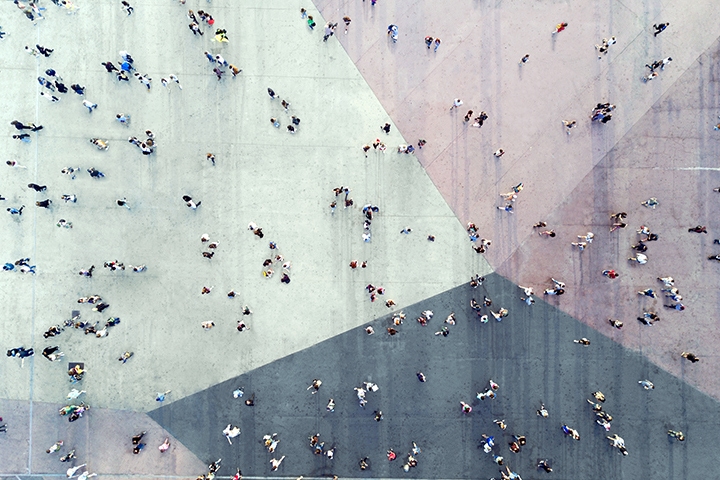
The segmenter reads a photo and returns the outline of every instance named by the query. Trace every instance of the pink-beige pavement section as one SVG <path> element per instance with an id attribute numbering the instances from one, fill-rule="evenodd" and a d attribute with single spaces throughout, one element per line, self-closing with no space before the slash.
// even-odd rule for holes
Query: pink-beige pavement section
<path id="1" fill-rule="evenodd" d="M 3 422 L 8 425 L 8 431 L 0 440 L 0 457 L 2 461 L 4 474 L 31 475 L 54 475 L 63 474 L 72 466 L 87 463 L 87 470 L 98 475 L 121 473 L 127 476 L 153 476 L 165 478 L 195 478 L 206 470 L 206 465 L 191 452 L 144 413 L 106 409 L 91 409 L 86 415 L 72 423 L 57 414 L 61 404 L 15 400 L 0 400 Z M 131 437 L 143 431 L 148 431 L 142 440 L 147 446 L 137 455 L 132 453 Z M 76 461 L 63 463 L 58 460 L 72 449 L 76 450 Z M 58 452 L 49 454 L 45 451 L 59 440 L 65 443 Z M 170 448 L 162 454 L 157 448 L 166 438 L 170 438 Z"/>
<path id="2" fill-rule="evenodd" d="M 712 70 L 719 60 L 717 41 L 675 84 L 669 91 L 577 186 L 558 207 L 543 218 L 559 233 L 554 239 L 528 236 L 508 259 L 496 266 L 496 271 L 523 285 L 548 286 L 550 276 L 563 279 L 569 286 L 566 295 L 552 299 L 561 309 L 592 326 L 624 345 L 640 351 L 652 361 L 716 398 L 720 398 L 720 378 L 717 374 L 716 347 L 720 340 L 717 322 L 720 306 L 716 298 L 720 264 L 707 258 L 720 252 L 720 247 L 712 242 L 720 236 L 720 225 L 714 210 L 720 197 L 713 189 L 720 186 L 720 172 L 716 160 L 720 151 L 720 138 L 712 127 L 717 114 L 710 100 L 719 86 Z M 664 308 L 663 304 L 676 303 L 667 298 L 652 299 L 636 293 L 649 287 L 660 293 L 663 284 L 656 279 L 660 276 L 672 276 L 687 308 L 681 312 Z M 647 242 L 649 263 L 640 266 L 626 259 L 634 255 L 631 247 L 641 238 L 635 231 L 645 224 L 661 238 L 655 242 Z M 595 232 L 595 241 L 581 253 L 569 244 L 588 231 Z M 610 233 L 611 213 L 627 212 L 627 227 Z M 651 328 L 635 320 L 644 311 L 656 311 L 662 320 Z M 694 352 L 702 358 L 701 363 L 691 364 L 679 356 L 685 350 Z M 645 208 L 641 202 L 655 196 L 661 204 L 655 209 Z M 626 325 L 619 331 L 609 327 L 608 318 L 621 319 Z M 621 276 L 614 280 L 601 276 L 604 269 L 615 269 Z M 698 224 L 707 226 L 709 235 L 687 231 Z"/>
<path id="3" fill-rule="evenodd" d="M 423 138 L 429 143 L 416 155 L 461 222 L 476 222 L 482 235 L 494 241 L 486 257 L 497 272 L 522 285 L 532 284 L 540 293 L 552 275 L 568 283 L 567 294 L 552 300 L 557 306 L 720 400 L 720 388 L 713 346 L 717 344 L 717 283 L 719 266 L 706 259 L 720 250 L 712 241 L 720 232 L 711 211 L 720 177 L 714 161 L 720 149 L 720 135 L 714 131 L 717 80 L 711 66 L 716 64 L 720 25 L 712 25 L 711 3 L 667 1 L 654 7 L 611 2 L 540 5 L 536 2 L 452 2 L 417 2 L 407 5 L 381 0 L 377 3 L 317 0 L 315 4 L 327 20 L 340 22 L 344 14 L 353 18 L 348 35 L 337 36 L 408 142 Z M 656 276 L 673 275 L 689 309 L 681 313 L 664 309 L 661 301 L 638 296 L 635 291 L 660 286 Z M 628 264 L 639 225 L 648 224 L 662 239 L 649 245 L 650 262 L 643 266 Z M 618 105 L 611 122 L 604 125 L 589 122 L 590 109 L 600 101 Z M 512 214 L 496 210 L 502 194 L 521 181 L 525 184 Z M 652 82 L 642 83 L 646 63 L 672 55 L 673 62 Z M 629 228 L 609 234 L 610 214 L 625 210 L 629 215 Z M 634 319 L 645 309 L 657 310 L 663 320 L 655 327 L 644 327 Z M 584 252 L 573 251 L 570 242 L 588 231 L 596 233 L 596 241 Z M 530 226 L 543 219 L 559 232 L 556 239 L 539 238 Z M 481 130 L 462 122 L 468 109 L 490 115 Z M 593 45 L 614 34 L 619 41 L 599 61 Z M 400 40 L 393 45 L 384 33 L 391 22 L 399 26 Z M 424 36 L 441 37 L 442 43 L 437 53 L 424 47 Z M 699 354 L 704 360 L 692 365 L 678 356 L 685 349 Z M 687 227 L 706 223 L 712 235 L 687 234 Z M 652 36 L 652 24 L 671 20 L 671 26 L 659 36 Z M 639 203 L 655 195 L 662 204 L 654 211 Z M 622 276 L 614 281 L 599 274 L 605 268 L 616 268 Z M 567 136 L 560 120 L 577 120 L 578 126 Z M 607 322 L 610 317 L 626 322 L 622 331 L 613 330 Z M 567 30 L 551 36 L 555 23 L 569 22 Z M 465 105 L 451 112 L 453 98 L 461 98 Z M 500 160 L 491 154 L 500 147 L 507 152 Z M 531 54 L 528 64 L 518 64 L 525 53 Z"/>

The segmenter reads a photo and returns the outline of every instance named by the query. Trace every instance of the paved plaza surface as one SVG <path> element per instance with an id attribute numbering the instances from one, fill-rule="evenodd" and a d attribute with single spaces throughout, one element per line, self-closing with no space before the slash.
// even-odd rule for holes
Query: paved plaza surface
<path id="1" fill-rule="evenodd" d="M 702 478 L 720 467 L 707 419 L 716 409 L 716 401 L 649 362 L 644 356 L 625 348 L 544 302 L 529 307 L 518 298 L 522 291 L 502 276 L 491 274 L 477 290 L 465 284 L 404 309 L 406 319 L 393 337 L 383 331 L 394 324 L 388 316 L 369 323 L 377 332 L 370 336 L 360 327 L 158 409 L 148 414 L 200 457 L 212 461 L 216 456 L 247 467 L 249 472 L 271 476 L 269 461 L 272 456 L 262 448 L 262 436 L 278 432 L 278 453 L 287 455 L 284 476 L 391 478 L 406 476 L 400 467 L 415 440 L 421 449 L 417 468 L 406 474 L 412 478 L 497 478 L 497 464 L 478 447 L 482 434 L 494 435 L 499 455 L 524 478 L 577 478 L 579 471 L 598 478 Z M 611 428 L 635 448 L 625 458 L 607 444 L 605 429 L 598 425 L 586 397 L 598 389 L 607 396 L 603 408 L 614 417 Z M 493 301 L 492 309 L 507 308 L 510 314 L 500 322 L 481 323 L 469 305 L 471 297 L 482 300 L 485 295 Z M 338 448 L 333 461 L 312 453 L 308 438 L 318 432 L 327 449 Z M 367 393 L 368 404 L 361 409 L 353 389 L 368 381 L 379 384 L 379 391 Z M 229 423 L 243 426 L 241 434 L 231 446 L 219 432 Z M 518 455 L 507 450 L 513 435 L 527 435 L 528 443 Z M 500 385 L 495 399 L 477 400 L 476 393 L 487 390 L 489 379 Z M 447 337 L 433 335 L 452 311 L 457 318 Z M 688 433 L 686 444 L 674 444 L 665 433 L 668 428 Z M 537 458 L 551 458 L 554 470 L 551 476 L 534 468 Z M 231 393 L 240 386 L 246 395 L 255 394 L 255 406 L 249 407 Z M 562 423 L 580 430 L 579 443 L 561 434 Z M 435 314 L 426 327 L 414 321 L 428 308 Z M 315 396 L 305 389 L 316 377 L 324 382 Z M 360 473 L 356 463 L 368 455 L 372 468 Z M 658 386 L 650 392 L 636 382 L 647 377 Z M 460 400 L 474 405 L 470 416 L 460 413 Z M 535 415 L 542 401 L 549 409 L 548 419 Z M 391 448 L 399 455 L 396 461 L 388 463 L 384 453 Z M 504 432 L 491 422 L 503 418 L 509 426 Z M 592 342 L 587 348 L 572 342 L 583 336 Z M 336 402 L 335 412 L 325 410 L 329 397 Z M 380 423 L 373 419 L 375 410 L 384 412 Z M 418 382 L 417 371 L 426 374 L 426 383 Z"/>
<path id="2" fill-rule="evenodd" d="M 712 214 L 718 188 L 717 68 L 720 31 L 710 2 L 581 2 L 549 4 L 463 0 L 440 2 L 251 0 L 136 1 L 134 15 L 126 16 L 118 2 L 78 2 L 74 14 L 43 0 L 44 18 L 33 25 L 11 1 L 1 2 L 0 83 L 7 134 L 2 143 L 4 158 L 27 168 L 4 168 L 0 181 L 3 208 L 26 206 L 22 216 L 3 214 L 3 263 L 29 256 L 38 273 L 2 272 L 2 346 L 35 348 L 37 355 L 24 361 L 7 357 L 0 366 L 0 414 L 9 431 L 0 435 L 0 477 L 62 476 L 70 465 L 56 459 L 73 447 L 99 478 L 196 478 L 213 459 L 224 458 L 219 476 L 231 477 L 239 466 L 247 478 L 498 478 L 498 466 L 478 446 L 482 434 L 496 435 L 496 450 L 522 478 L 715 478 L 720 468 L 709 434 L 719 422 L 717 263 L 706 258 L 719 252 L 720 225 Z M 88 372 L 80 385 L 92 410 L 73 424 L 57 414 L 69 389 L 67 362 L 83 362 Z M 630 456 L 611 448 L 585 400 L 596 389 L 605 392 L 614 432 L 624 437 Z M 80 83 L 98 108 L 90 114 L 72 90 L 49 103 L 36 79 L 53 67 L 67 84 Z M 76 309 L 84 321 L 122 320 L 102 339 L 72 328 L 46 340 L 42 332 L 69 319 Z M 659 276 L 673 275 L 687 309 L 679 313 L 635 292 L 650 287 L 660 290 Z M 227 44 L 188 31 L 187 9 L 209 11 L 231 39 Z M 154 79 L 150 91 L 133 78 L 121 83 L 100 64 L 130 51 L 136 69 Z M 661 238 L 648 244 L 648 265 L 628 264 L 639 225 L 649 225 Z M 468 303 L 487 296 L 510 313 L 502 322 L 480 323 Z M 221 55 L 243 72 L 217 80 L 203 51 Z M 291 284 L 280 283 L 282 260 L 270 279 L 263 278 L 263 261 L 279 253 L 290 263 Z M 11 138 L 13 119 L 45 125 L 27 144 Z M 149 129 L 156 135 L 157 151 L 146 157 L 126 140 Z M 475 253 L 464 229 L 472 221 L 492 244 L 485 255 Z M 287 456 L 275 473 L 260 438 L 276 431 L 281 441 L 274 457 Z M 610 123 L 589 122 L 590 108 L 606 100 L 618 106 Z M 333 460 L 313 455 L 307 436 L 317 433 L 338 452 Z M 501 194 L 523 181 L 513 214 L 497 210 Z M 670 56 L 674 59 L 655 80 L 644 84 L 645 63 Z M 367 380 L 380 386 L 361 410 L 352 389 Z M 363 242 L 363 205 L 378 205 L 369 242 Z M 568 283 L 565 296 L 541 298 L 552 276 Z M 414 440 L 420 446 L 419 465 L 405 474 L 401 467 Z M 101 314 L 76 299 L 96 293 L 111 306 Z M 111 260 L 148 267 L 146 272 L 111 271 L 101 266 Z M 490 115 L 480 130 L 462 120 L 468 108 Z M 390 312 L 408 314 L 397 336 L 386 335 Z M 475 400 L 490 378 L 501 384 L 496 400 Z M 59 345 L 66 358 L 53 364 L 38 354 L 48 345 Z M 628 212 L 628 228 L 610 233 L 610 213 Z M 613 34 L 619 41 L 599 60 L 592 45 Z M 147 430 L 147 450 L 133 456 L 130 436 Z M 540 297 L 532 307 L 523 303 L 518 285 L 532 285 Z M 555 238 L 541 238 L 530 227 L 541 219 L 558 232 Z M 658 311 L 662 320 L 650 328 L 634 319 L 648 309 Z M 355 205 L 345 209 L 331 189 L 347 185 Z M 399 144 L 416 144 L 421 137 L 428 143 L 413 156 L 395 153 Z M 518 455 L 507 449 L 512 434 L 527 435 L 528 443 Z M 582 253 L 569 244 L 590 230 L 596 240 Z M 447 337 L 434 335 L 452 310 L 458 318 Z M 253 408 L 231 395 L 238 386 L 257 397 Z M 24 45 L 54 48 L 50 58 L 27 55 Z M 230 445 L 220 431 L 230 422 L 243 431 Z M 205 233 L 219 244 L 212 259 L 203 258 Z M 561 434 L 564 422 L 580 431 L 580 443 Z M 667 429 L 683 430 L 689 439 L 681 443 L 669 440 Z M 539 457 L 552 460 L 551 475 L 534 469 Z M 336 35 L 323 42 L 324 24 L 339 21 Z M 364 287 L 369 283 L 386 290 L 373 303 Z M 414 320 L 427 308 L 436 314 L 425 328 Z M 426 34 L 443 39 L 437 51 L 424 48 Z M 302 6 L 317 20 L 314 32 L 299 15 Z M 653 38 L 651 24 L 670 21 L 670 28 Z M 324 382 L 317 396 L 305 390 L 314 377 Z M 360 150 L 378 137 L 388 151 Z M 294 136 L 286 132 L 292 114 L 302 119 Z M 473 274 L 487 275 L 481 288 L 467 286 Z M 100 152 L 87 141 L 96 136 L 111 146 Z M 195 211 L 184 206 L 183 194 L 203 203 Z M 58 455 L 44 451 L 60 438 L 66 443 Z M 400 26 L 397 44 L 386 33 L 388 24 Z M 159 82 L 170 74 L 177 74 L 183 87 Z M 579 124 L 568 136 L 560 121 L 573 119 Z M 247 229 L 250 221 L 264 228 L 262 240 Z M 534 414 L 542 401 L 551 413 L 546 420 Z M 696 365 L 679 356 L 685 350 L 700 355 Z M 114 121 L 117 112 L 132 115 L 129 126 Z M 708 226 L 709 235 L 686 232 L 697 224 Z M 621 273 L 614 281 L 599 274 L 610 267 Z M 657 388 L 646 392 L 636 382 L 649 378 Z M 368 455 L 372 467 L 362 473 L 356 463 Z M 60 171 L 69 166 L 81 169 L 74 180 Z M 106 175 L 94 180 L 84 171 L 93 166 Z M 30 181 L 48 187 L 39 194 L 25 187 Z M 611 329 L 607 318 L 621 318 L 623 330 Z M 570 23 L 566 31 L 550 35 L 560 20 Z M 474 405 L 470 415 L 460 413 L 460 400 Z M 350 260 L 367 261 L 367 268 L 349 269 Z M 135 354 L 125 365 L 116 359 L 126 350 Z M 167 437 L 172 445 L 164 454 L 155 449 Z M 504 418 L 510 427 L 503 433 L 493 421 Z M 53 203 L 47 210 L 33 204 L 48 197 Z M 76 273 L 95 264 L 92 279 Z M 244 319 L 251 329 L 238 333 L 236 321 Z M 77 203 L 62 202 L 62 194 L 77 194 Z M 571 342 L 583 336 L 592 342 L 587 348 Z M 394 463 L 384 457 L 390 447 L 399 454 Z M 73 223 L 72 230 L 55 226 L 61 218 Z M 337 402 L 334 413 L 324 409 L 330 396 Z M 657 196 L 656 210 L 639 204 Z M 353 18 L 346 35 L 341 19 Z M 115 205 L 125 196 L 130 210 Z M 164 403 L 155 394 L 170 390 Z M 465 105 L 450 110 L 458 96 Z"/>

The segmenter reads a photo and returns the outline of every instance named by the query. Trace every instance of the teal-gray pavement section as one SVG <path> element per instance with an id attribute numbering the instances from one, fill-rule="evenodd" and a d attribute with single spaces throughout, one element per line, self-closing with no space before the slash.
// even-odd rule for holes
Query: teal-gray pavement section
<path id="1" fill-rule="evenodd" d="M 492 456 L 477 448 L 483 434 L 495 436 L 495 453 L 504 457 L 507 465 L 526 479 L 547 476 L 534 468 L 539 458 L 552 460 L 553 478 L 640 478 L 699 479 L 714 478 L 720 466 L 712 441 L 719 422 L 717 402 L 646 360 L 567 315 L 541 298 L 531 307 L 522 302 L 523 290 L 497 274 L 490 274 L 476 290 L 465 284 L 407 307 L 403 324 L 395 327 L 389 316 L 370 322 L 376 333 L 368 335 L 362 326 L 150 412 L 150 416 L 180 440 L 204 462 L 222 458 L 226 475 L 237 466 L 250 476 L 271 475 L 269 459 L 286 455 L 277 475 L 352 478 L 488 478 L 499 475 Z M 469 305 L 472 297 L 481 303 L 486 295 L 492 301 L 491 310 L 506 308 L 510 314 L 499 322 L 482 323 Z M 605 393 L 604 410 L 613 416 L 609 434 L 599 425 L 587 400 L 595 390 Z M 327 449 L 337 447 L 334 460 L 313 454 L 308 438 L 318 432 Z M 367 393 L 367 406 L 360 408 L 354 389 L 367 381 L 378 384 L 379 391 Z M 405 475 L 401 468 L 414 441 L 421 449 L 417 466 Z M 606 436 L 615 433 L 624 438 L 630 454 L 625 457 L 610 446 Z M 496 399 L 478 400 L 475 394 L 486 390 L 491 379 L 499 384 Z M 508 449 L 513 435 L 526 435 L 528 444 L 517 455 Z M 263 435 L 277 433 L 280 443 L 272 455 L 262 445 Z M 229 423 L 242 428 L 231 446 L 221 432 Z M 580 442 L 565 436 L 560 429 L 564 423 L 580 431 Z M 678 443 L 667 436 L 667 429 L 683 430 L 688 440 Z M 428 308 L 435 314 L 425 327 L 415 320 Z M 307 388 L 315 378 L 324 382 L 315 396 Z M 369 456 L 371 469 L 361 472 L 357 461 Z M 544 419 L 535 413 L 544 401 L 550 416 Z M 471 414 L 460 413 L 461 400 L 474 406 Z M 637 382 L 647 379 L 655 384 L 654 390 L 646 390 Z M 385 455 L 392 448 L 399 459 L 389 463 Z M 572 342 L 584 336 L 591 341 L 588 347 Z M 335 412 L 325 410 L 330 397 L 335 400 Z M 456 325 L 442 323 L 454 311 Z M 254 393 L 255 406 L 246 406 L 244 400 Z M 449 328 L 449 336 L 435 335 L 444 325 Z M 379 423 L 374 420 L 374 411 L 381 410 L 384 417 Z M 508 430 L 503 431 L 492 421 L 506 421 Z M 391 337 L 385 330 L 392 325 L 400 332 Z M 242 399 L 232 396 L 236 387 L 244 390 Z M 421 384 L 415 374 L 424 373 L 428 380 Z"/>

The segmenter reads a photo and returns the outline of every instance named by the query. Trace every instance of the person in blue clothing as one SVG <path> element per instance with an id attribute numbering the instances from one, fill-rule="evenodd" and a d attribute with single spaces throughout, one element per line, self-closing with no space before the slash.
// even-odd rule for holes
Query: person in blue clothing
<path id="1" fill-rule="evenodd" d="M 392 24 L 388 26 L 388 29 L 387 34 L 391 36 L 393 43 L 396 43 L 398 39 L 398 29 L 397 25 Z"/>

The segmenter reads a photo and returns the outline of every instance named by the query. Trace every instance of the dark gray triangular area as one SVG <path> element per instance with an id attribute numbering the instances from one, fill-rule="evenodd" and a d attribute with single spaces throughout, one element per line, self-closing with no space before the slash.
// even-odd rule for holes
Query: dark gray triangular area
<path id="1" fill-rule="evenodd" d="M 232 474 L 238 465 L 247 476 L 323 476 L 335 474 L 342 478 L 421 478 L 454 479 L 498 477 L 498 466 L 476 446 L 483 433 L 496 436 L 496 450 L 522 478 L 585 479 L 715 479 L 720 466 L 712 432 L 720 419 L 717 402 L 645 360 L 640 354 L 626 349 L 541 300 L 531 307 L 520 301 L 523 291 L 506 279 L 494 273 L 476 290 L 466 284 L 404 309 L 407 317 L 397 336 L 386 335 L 389 317 L 372 321 L 376 334 L 369 336 L 360 327 L 248 373 L 150 412 L 150 416 L 205 461 L 223 458 L 223 475 Z M 594 415 L 585 400 L 596 389 L 606 394 L 605 409 L 615 417 L 610 430 L 624 437 L 630 456 L 623 457 L 607 445 L 606 432 L 594 422 Z M 473 297 L 482 302 L 484 294 L 492 299 L 494 311 L 504 306 L 510 312 L 507 318 L 482 325 L 468 304 Z M 270 472 L 270 454 L 261 446 L 262 435 L 277 432 L 281 440 L 275 456 L 287 455 L 278 472 Z M 327 447 L 338 447 L 334 461 L 312 454 L 307 437 L 319 431 Z M 371 379 L 381 390 L 368 394 L 367 408 L 359 408 L 353 387 Z M 400 468 L 413 440 L 422 448 L 417 467 L 406 473 Z M 478 401 L 475 393 L 487 388 L 489 378 L 501 385 L 495 400 Z M 242 433 L 230 446 L 220 431 L 229 423 L 241 425 Z M 448 337 L 434 336 L 451 310 L 458 318 Z M 231 393 L 238 386 L 256 395 L 256 406 L 248 407 Z M 512 434 L 527 435 L 527 444 L 518 455 L 507 448 Z M 551 476 L 535 469 L 537 458 L 551 458 L 554 470 Z M 683 430 L 688 437 L 684 443 L 670 442 L 666 434 L 668 428 Z M 563 435 L 559 427 L 565 422 L 582 434 L 579 443 Z M 414 320 L 427 308 L 436 314 L 425 328 Z M 315 377 L 324 381 L 317 396 L 305 389 Z M 469 415 L 462 415 L 459 401 L 471 402 L 475 410 Z M 637 381 L 647 378 L 654 382 L 656 389 L 645 392 Z M 542 400 L 551 414 L 546 420 L 535 414 Z M 368 455 L 372 469 L 360 472 L 357 461 Z M 384 454 L 391 447 L 398 453 L 398 460 L 389 463 Z M 571 340 L 585 336 L 593 342 L 586 348 Z M 504 433 L 492 421 L 504 418 L 509 426 Z M 330 396 L 336 401 L 334 414 L 324 409 Z M 385 419 L 376 423 L 372 412 L 381 409 Z M 426 384 L 416 380 L 418 370 L 428 375 Z M 228 352 L 207 352 L 220 357 Z"/>

